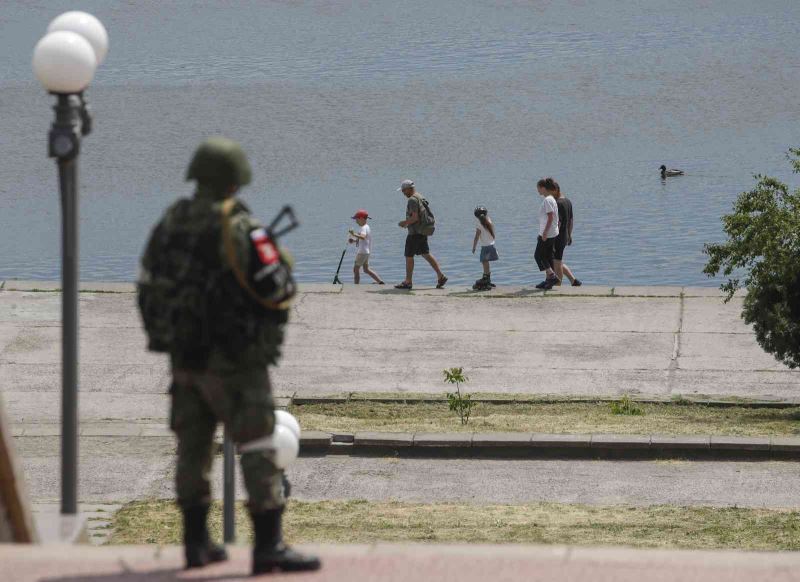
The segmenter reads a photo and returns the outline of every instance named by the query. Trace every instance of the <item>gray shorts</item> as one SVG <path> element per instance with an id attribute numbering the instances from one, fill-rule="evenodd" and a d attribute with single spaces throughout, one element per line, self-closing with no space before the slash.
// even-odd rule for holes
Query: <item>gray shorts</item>
<path id="1" fill-rule="evenodd" d="M 480 262 L 486 262 L 497 261 L 499 258 L 495 245 L 490 245 L 486 246 L 482 246 L 480 253 Z"/>
<path id="2" fill-rule="evenodd" d="M 368 266 L 369 256 L 371 256 L 367 253 L 358 253 L 355 257 L 354 267 L 359 267 Z"/>

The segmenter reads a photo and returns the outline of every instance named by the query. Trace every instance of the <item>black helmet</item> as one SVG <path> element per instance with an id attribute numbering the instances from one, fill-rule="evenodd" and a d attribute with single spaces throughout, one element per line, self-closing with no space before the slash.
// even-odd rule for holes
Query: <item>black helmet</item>
<path id="1" fill-rule="evenodd" d="M 478 218 L 482 216 L 487 216 L 488 212 L 487 208 L 483 206 L 479 206 L 475 208 L 474 213 L 474 217 Z"/>

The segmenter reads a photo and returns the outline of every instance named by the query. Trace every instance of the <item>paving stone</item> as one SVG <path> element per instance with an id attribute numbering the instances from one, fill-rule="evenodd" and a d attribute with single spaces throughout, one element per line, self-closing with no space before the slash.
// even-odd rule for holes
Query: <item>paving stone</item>
<path id="1" fill-rule="evenodd" d="M 472 433 L 418 433 L 414 435 L 413 447 L 471 447 Z"/>
<path id="2" fill-rule="evenodd" d="M 800 438 L 794 437 L 771 437 L 771 450 L 774 452 L 787 452 L 800 453 Z"/>
<path id="3" fill-rule="evenodd" d="M 472 447 L 530 447 L 532 434 L 528 433 L 473 433 L 472 438 Z"/>
<path id="4" fill-rule="evenodd" d="M 770 451 L 770 438 L 750 437 L 718 436 L 711 436 L 710 441 L 710 446 L 712 450 L 729 450 L 752 451 Z"/>
<path id="5" fill-rule="evenodd" d="M 292 397 L 274 397 L 274 403 L 277 408 L 282 408 L 284 409 L 289 407 L 292 403 Z"/>
<path id="6" fill-rule="evenodd" d="M 591 448 L 622 449 L 646 449 L 650 447 L 650 435 L 619 435 L 601 434 L 599 435 L 592 435 L 591 440 Z"/>
<path id="7" fill-rule="evenodd" d="M 675 436 L 651 435 L 651 448 L 657 449 L 706 450 L 710 448 L 710 436 L 699 436 L 685 435 Z"/>
<path id="8" fill-rule="evenodd" d="M 531 446 L 536 447 L 562 447 L 589 448 L 591 443 L 591 435 L 569 434 L 551 434 L 535 433 L 531 435 Z"/>
<path id="9" fill-rule="evenodd" d="M 316 404 L 342 404 L 348 402 L 349 398 L 346 396 L 325 396 L 309 395 L 307 396 L 293 397 L 293 404 L 297 405 Z"/>
<path id="10" fill-rule="evenodd" d="M 399 447 L 412 447 L 414 440 L 414 433 L 405 433 L 359 432 L 354 435 L 354 446 L 376 446 Z"/>
<path id="11" fill-rule="evenodd" d="M 318 431 L 304 431 L 301 433 L 300 444 L 301 448 L 306 447 L 329 447 L 331 444 L 331 434 L 326 432 Z"/>

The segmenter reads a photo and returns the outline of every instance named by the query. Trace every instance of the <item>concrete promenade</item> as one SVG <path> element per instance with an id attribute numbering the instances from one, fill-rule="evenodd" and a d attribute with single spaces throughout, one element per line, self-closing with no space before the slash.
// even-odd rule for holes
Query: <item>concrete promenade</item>
<path id="1" fill-rule="evenodd" d="M 750 329 L 740 320 L 741 297 L 724 305 L 717 289 L 650 287 L 637 288 L 565 287 L 545 294 L 531 288 L 501 288 L 481 295 L 460 287 L 442 290 L 419 288 L 410 293 L 373 285 L 360 286 L 306 285 L 295 304 L 281 366 L 274 371 L 275 390 L 278 395 L 328 394 L 355 391 L 444 393 L 441 369 L 463 365 L 471 379 L 467 390 L 480 392 L 611 396 L 623 393 L 658 396 L 683 395 L 737 396 L 764 399 L 794 399 L 800 396 L 800 372 L 788 369 L 759 348 Z M 168 368 L 164 355 L 147 353 L 131 284 L 121 283 L 86 283 L 80 297 L 81 338 L 80 411 L 82 422 L 164 422 L 167 411 Z M 0 386 L 13 423 L 55 423 L 59 416 L 60 364 L 60 296 L 55 283 L 6 281 L 0 291 Z"/>
<path id="2" fill-rule="evenodd" d="M 800 554 L 667 551 L 567 547 L 560 546 L 400 545 L 378 544 L 369 546 L 333 546 L 307 547 L 321 555 L 324 567 L 319 572 L 304 574 L 267 575 L 257 579 L 305 582 L 351 582 L 355 581 L 414 582 L 425 581 L 448 582 L 522 581 L 527 582 L 743 582 L 783 582 L 800 581 Z M 183 571 L 179 547 L 136 547 L 72 548 L 54 546 L 43 548 L 0 545 L 0 562 L 3 566 L 3 582 L 172 582 L 178 580 L 244 581 L 254 579 L 248 576 L 249 556 L 246 548 L 231 548 L 232 561 L 198 570 Z"/>

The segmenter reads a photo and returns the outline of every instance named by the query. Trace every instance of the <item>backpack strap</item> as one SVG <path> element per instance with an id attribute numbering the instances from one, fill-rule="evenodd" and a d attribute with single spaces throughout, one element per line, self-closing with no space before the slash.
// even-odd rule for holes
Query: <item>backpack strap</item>
<path id="1" fill-rule="evenodd" d="M 238 201 L 232 197 L 225 200 L 222 205 L 222 231 L 223 245 L 227 261 L 239 285 L 259 304 L 269 310 L 282 311 L 288 310 L 291 304 L 291 298 L 279 303 L 267 300 L 260 296 L 252 287 L 249 283 L 247 277 L 240 267 L 237 260 L 236 251 L 231 230 L 231 224 L 230 217 Z"/>

